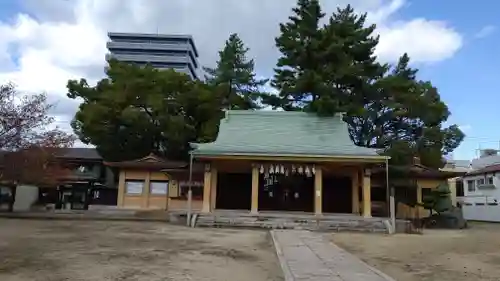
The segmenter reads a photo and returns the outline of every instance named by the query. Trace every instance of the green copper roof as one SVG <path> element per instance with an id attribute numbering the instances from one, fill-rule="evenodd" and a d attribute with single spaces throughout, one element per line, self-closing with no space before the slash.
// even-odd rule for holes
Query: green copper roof
<path id="1" fill-rule="evenodd" d="M 226 112 L 226 117 L 221 120 L 218 137 L 213 143 L 193 144 L 193 155 L 251 155 L 296 156 L 304 155 L 320 157 L 337 156 L 343 157 L 356 156 L 361 156 L 385 158 L 378 155 L 374 149 L 356 146 L 349 137 L 347 124 L 343 121 L 340 114 L 333 117 L 319 117 L 314 114 L 302 112 L 264 111 L 231 110 Z"/>

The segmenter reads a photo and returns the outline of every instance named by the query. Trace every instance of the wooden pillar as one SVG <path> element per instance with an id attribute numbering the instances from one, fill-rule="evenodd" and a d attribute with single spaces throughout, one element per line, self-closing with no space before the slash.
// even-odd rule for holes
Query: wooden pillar
<path id="1" fill-rule="evenodd" d="M 355 214 L 359 215 L 360 214 L 359 197 L 359 185 L 360 181 L 359 178 L 360 172 L 359 174 L 359 169 L 356 169 L 352 174 L 352 213 Z"/>
<path id="2" fill-rule="evenodd" d="M 216 207 L 216 198 L 218 173 L 217 169 L 214 167 L 212 167 L 211 172 L 211 190 L 210 207 L 211 211 L 214 211 Z"/>
<path id="3" fill-rule="evenodd" d="M 205 213 L 210 213 L 211 209 L 211 192 L 212 176 L 212 172 L 210 167 L 210 163 L 205 165 L 204 180 L 203 199 L 202 212 Z"/>
<path id="4" fill-rule="evenodd" d="M 453 179 L 448 179 L 447 182 L 450 189 L 450 195 L 452 203 L 452 206 L 457 206 L 457 192 L 456 185 L 458 180 L 461 180 L 458 178 L 451 178 Z"/>
<path id="5" fill-rule="evenodd" d="M 363 174 L 363 193 L 362 191 L 363 197 L 363 216 L 367 218 L 371 218 L 371 173 L 370 169 L 365 169 L 365 170 Z"/>
<path id="6" fill-rule="evenodd" d="M 125 176 L 125 171 L 120 169 L 119 176 L 118 192 L 117 205 L 119 207 L 124 207 L 124 197 L 126 192 L 126 188 L 125 183 L 126 185 Z"/>
<path id="7" fill-rule="evenodd" d="M 410 209 L 412 210 L 411 214 L 413 218 L 417 218 L 423 214 L 424 213 L 420 211 L 424 208 L 422 208 L 418 205 L 413 208 Z M 422 192 L 422 187 L 419 185 L 417 185 L 416 192 L 417 193 L 416 195 L 417 203 L 422 203 L 423 199 Z"/>
<path id="8" fill-rule="evenodd" d="M 252 166 L 252 182 L 251 201 L 251 213 L 253 214 L 257 214 L 258 212 L 258 201 L 259 181 L 259 171 L 257 165 L 253 165 L 255 166 Z"/>
<path id="9" fill-rule="evenodd" d="M 147 209 L 148 208 L 149 208 L 150 187 L 150 181 L 151 173 L 148 171 L 146 174 L 146 176 L 142 192 L 142 207 Z"/>
<path id="10" fill-rule="evenodd" d="M 315 191 L 314 198 L 315 198 L 314 205 L 315 215 L 321 215 L 322 213 L 322 171 L 321 167 L 315 167 L 315 172 L 314 187 Z"/>

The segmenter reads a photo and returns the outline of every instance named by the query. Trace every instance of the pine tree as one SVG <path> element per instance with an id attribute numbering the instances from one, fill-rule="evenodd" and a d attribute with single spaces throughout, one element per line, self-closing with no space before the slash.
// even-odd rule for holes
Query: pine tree
<path id="1" fill-rule="evenodd" d="M 404 54 L 395 66 L 390 69 L 385 76 L 373 83 L 371 87 L 377 95 L 372 95 L 364 105 L 362 113 L 357 115 L 350 115 L 347 119 L 350 126 L 350 131 L 353 141 L 361 146 L 385 149 L 386 153 L 391 156 L 391 163 L 404 165 L 411 162 L 414 157 L 419 157 L 423 165 L 439 169 L 444 164 L 442 155 L 452 152 L 463 140 L 464 135 L 455 124 L 445 128 L 443 125 L 450 115 L 448 108 L 441 99 L 437 90 L 430 82 L 417 80 L 418 70 L 409 66 L 410 60 L 409 56 Z"/>
<path id="2" fill-rule="evenodd" d="M 293 15 L 289 17 L 289 22 L 285 24 L 280 24 L 281 35 L 275 39 L 277 47 L 282 54 L 278 61 L 275 71 L 275 75 L 272 81 L 272 86 L 279 90 L 279 97 L 270 97 L 263 102 L 275 107 L 281 107 L 286 110 L 300 110 L 307 106 L 311 101 L 315 101 L 319 96 L 327 90 L 324 80 L 324 76 L 322 71 L 323 63 L 321 55 L 321 45 L 322 35 L 320 29 L 320 20 L 324 17 L 318 0 L 298 0 L 297 7 L 293 9 Z"/>
<path id="3" fill-rule="evenodd" d="M 430 82 L 417 80 L 417 70 L 409 66 L 410 59 L 408 55 L 403 55 L 395 66 L 379 63 L 374 53 L 379 37 L 374 35 L 375 25 L 366 25 L 366 14 L 358 15 L 350 5 L 339 9 L 331 15 L 325 25 L 320 26 L 320 20 L 324 17 L 318 0 L 298 0 L 297 5 L 287 23 L 280 25 L 281 34 L 276 38 L 276 45 L 281 53 L 271 85 L 280 91 L 278 96 L 271 96 L 263 101 L 276 108 L 280 107 L 286 110 L 304 110 L 314 112 L 321 116 L 330 116 L 340 111 L 347 112 L 345 120 L 349 125 L 350 134 L 354 143 L 361 146 L 384 149 L 387 154 L 391 156 L 393 164 L 409 164 L 415 156 L 419 157 L 424 165 L 437 168 L 442 166 L 442 155 L 452 152 L 463 140 L 464 136 L 457 126 L 443 127 L 450 114 L 445 103 L 441 101 L 438 91 Z"/>
<path id="4" fill-rule="evenodd" d="M 72 122 L 73 130 L 83 143 L 94 145 L 102 156 L 110 161 L 120 161 L 140 158 L 151 153 L 172 159 L 187 160 L 190 142 L 206 142 L 213 141 L 217 134 L 219 121 L 223 116 L 220 106 L 221 99 L 213 87 L 197 80 L 190 79 L 187 75 L 171 70 L 159 70 L 150 66 L 142 67 L 113 60 L 109 64 L 106 77 L 97 82 L 96 86 L 90 86 L 85 79 L 75 80 L 70 80 L 67 85 L 69 98 L 83 100 Z"/>
<path id="5" fill-rule="evenodd" d="M 451 210 L 453 207 L 450 195 L 451 193 L 450 189 L 448 184 L 440 184 L 440 185 L 432 189 L 429 195 L 422 198 L 422 202 L 420 205 L 425 209 L 429 210 L 431 215 L 434 210 L 438 215 L 444 212 Z"/>
<path id="6" fill-rule="evenodd" d="M 372 86 L 374 82 L 381 78 L 387 70 L 387 66 L 377 62 L 374 52 L 379 40 L 378 36 L 374 36 L 375 24 L 366 26 L 367 13 L 358 15 L 351 6 L 347 4 L 346 8 L 339 8 L 330 17 L 328 22 L 321 30 L 323 34 L 322 44 L 323 55 L 322 59 L 325 63 L 322 69 L 326 72 L 324 76 L 331 88 L 327 95 L 321 96 L 313 106 L 313 110 L 323 115 L 332 115 L 338 110 L 347 112 L 349 116 L 362 113 L 364 108 L 371 100 L 378 99 L 378 92 L 373 90 Z M 330 104 L 335 100 L 335 105 Z"/>
<path id="7" fill-rule="evenodd" d="M 229 109 L 256 109 L 260 108 L 258 101 L 262 94 L 261 87 L 265 85 L 268 80 L 262 79 L 257 79 L 254 70 L 254 60 L 246 58 L 249 50 L 244 44 L 237 34 L 231 34 L 224 47 L 219 53 L 219 59 L 215 68 L 211 68 L 205 67 L 204 69 L 207 74 L 206 79 L 207 84 L 218 86 L 226 98 L 223 103 L 223 107 Z"/>
<path id="8" fill-rule="evenodd" d="M 373 36 L 374 25 L 365 27 L 366 15 L 357 15 L 349 4 L 345 9 L 339 9 L 331 15 L 327 24 L 320 26 L 320 20 L 324 17 L 318 0 L 299 0 L 288 23 L 280 25 L 281 34 L 276 40 L 276 44 L 282 55 L 278 61 L 272 85 L 280 91 L 279 99 L 271 100 L 273 106 L 280 106 L 287 110 L 294 110 L 299 109 L 316 112 L 321 115 L 332 115 L 340 111 L 357 112 L 366 101 L 367 90 L 371 83 L 382 76 L 386 70 L 386 66 L 379 64 L 373 54 L 378 41 L 378 37 Z"/>

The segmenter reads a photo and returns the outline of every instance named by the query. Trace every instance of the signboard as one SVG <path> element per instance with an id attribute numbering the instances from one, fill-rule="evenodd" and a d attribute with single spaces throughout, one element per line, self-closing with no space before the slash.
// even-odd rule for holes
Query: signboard
<path id="1" fill-rule="evenodd" d="M 192 181 L 192 187 L 200 187 L 204 186 L 203 182 L 199 181 Z M 182 187 L 189 187 L 189 181 L 179 181 L 179 186 Z"/>
<path id="2" fill-rule="evenodd" d="M 151 190 L 151 194 L 160 195 L 165 195 L 167 194 L 168 186 L 168 182 L 166 181 L 164 182 L 151 182 L 150 184 Z"/>
<path id="3" fill-rule="evenodd" d="M 144 183 L 145 182 L 139 181 L 127 181 L 126 184 L 126 193 L 129 194 L 142 194 Z"/>

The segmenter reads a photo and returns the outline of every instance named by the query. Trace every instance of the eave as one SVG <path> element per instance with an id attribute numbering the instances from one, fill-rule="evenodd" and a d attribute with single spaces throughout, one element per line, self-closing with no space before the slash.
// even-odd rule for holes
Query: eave
<path id="1" fill-rule="evenodd" d="M 219 153 L 215 154 L 207 153 L 193 153 L 193 157 L 202 160 L 221 159 L 244 160 L 277 161 L 286 161 L 309 162 L 348 162 L 371 163 L 381 163 L 391 158 L 387 156 L 378 156 L 342 155 L 320 155 L 298 154 L 289 154 L 275 153 L 271 154 L 251 153 Z"/>

